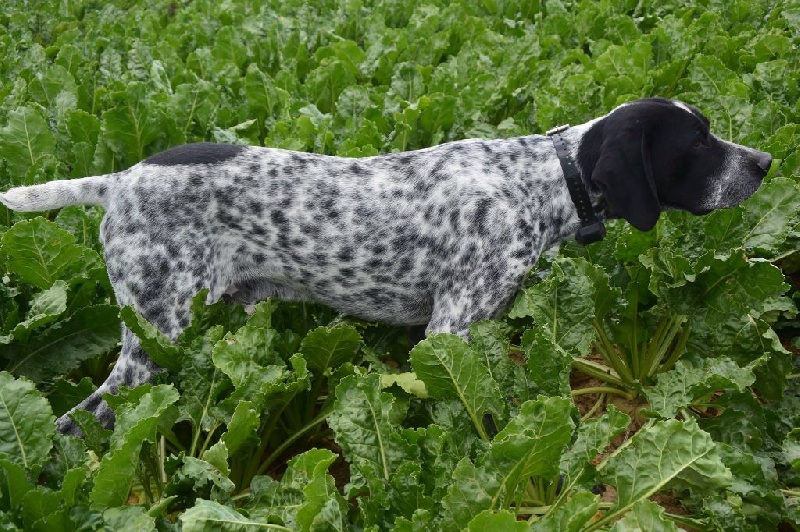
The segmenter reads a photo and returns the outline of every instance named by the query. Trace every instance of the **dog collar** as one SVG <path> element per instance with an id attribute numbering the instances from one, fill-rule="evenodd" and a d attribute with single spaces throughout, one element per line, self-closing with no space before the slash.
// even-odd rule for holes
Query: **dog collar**
<path id="1" fill-rule="evenodd" d="M 576 207 L 581 226 L 577 231 L 575 237 L 577 242 L 584 246 L 603 239 L 606 234 L 606 229 L 602 221 L 597 218 L 588 193 L 575 160 L 570 156 L 568 147 L 561 134 L 568 129 L 570 125 L 564 125 L 547 131 L 546 135 L 552 140 L 564 175 L 571 198 Z"/>

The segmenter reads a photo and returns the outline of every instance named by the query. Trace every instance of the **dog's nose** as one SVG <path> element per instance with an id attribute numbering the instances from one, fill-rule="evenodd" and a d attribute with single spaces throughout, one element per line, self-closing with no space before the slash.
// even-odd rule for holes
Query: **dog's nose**
<path id="1" fill-rule="evenodd" d="M 765 175 L 769 171 L 772 162 L 772 158 L 771 154 L 764 152 L 756 151 L 755 158 L 756 158 L 756 162 L 759 168 L 764 171 Z"/>

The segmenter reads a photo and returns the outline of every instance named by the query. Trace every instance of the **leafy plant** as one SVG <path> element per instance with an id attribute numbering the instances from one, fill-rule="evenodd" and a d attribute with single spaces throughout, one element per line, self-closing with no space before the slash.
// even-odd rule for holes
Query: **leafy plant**
<path id="1" fill-rule="evenodd" d="M 170 146 L 198 140 L 255 144 L 346 156 L 361 156 L 419 148 L 458 138 L 524 135 L 595 118 L 626 100 L 656 95 L 686 100 L 702 108 L 722 137 L 772 152 L 774 166 L 758 193 L 742 206 L 697 218 L 671 211 L 646 235 L 613 223 L 606 241 L 584 248 L 568 242 L 542 259 L 506 317 L 473 325 L 470 343 L 442 334 L 412 346 L 401 329 L 358 322 L 316 305 L 262 302 L 250 317 L 239 307 L 193 301 L 193 323 L 172 343 L 130 309 L 117 309 L 101 256 L 101 209 L 77 207 L 27 215 L 0 209 L 0 393 L 0 525 L 11 530 L 253 530 L 257 529 L 542 530 L 768 530 L 800 525 L 797 446 L 800 408 L 795 354 L 800 343 L 797 318 L 800 96 L 795 70 L 800 9 L 795 1 L 675 2 L 388 1 L 114 2 L 32 0 L 0 6 L 0 188 L 117 171 Z M 53 421 L 90 393 L 105 377 L 118 349 L 120 322 L 133 330 L 164 371 L 154 383 L 107 397 L 119 420 L 111 432 L 86 413 L 75 413 L 84 439 L 56 435 Z"/>

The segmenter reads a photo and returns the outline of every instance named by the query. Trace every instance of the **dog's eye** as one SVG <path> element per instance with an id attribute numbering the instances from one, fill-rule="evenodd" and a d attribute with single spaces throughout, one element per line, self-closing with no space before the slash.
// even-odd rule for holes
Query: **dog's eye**
<path id="1" fill-rule="evenodd" d="M 697 131 L 695 135 L 694 142 L 693 140 L 692 147 L 694 148 L 709 147 L 708 137 L 705 133 L 701 131 Z"/>

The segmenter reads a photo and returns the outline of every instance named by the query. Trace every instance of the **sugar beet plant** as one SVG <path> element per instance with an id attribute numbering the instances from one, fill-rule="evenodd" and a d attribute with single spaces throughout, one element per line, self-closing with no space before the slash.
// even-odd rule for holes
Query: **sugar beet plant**
<path id="1" fill-rule="evenodd" d="M 0 209 L 0 525 L 8 530 L 615 530 L 774 530 L 800 526 L 800 405 L 795 352 L 800 346 L 797 323 L 800 101 L 797 78 L 800 4 L 792 1 L 538 1 L 348 0 L 236 2 L 33 0 L 0 5 L 0 188 L 116 171 L 170 146 L 198 140 L 265 145 L 353 157 L 417 148 L 465 137 L 503 137 L 541 132 L 563 123 L 583 123 L 632 98 L 658 95 L 691 101 L 706 113 L 721 136 L 771 152 L 775 162 L 761 190 L 743 206 L 697 218 L 671 211 L 646 235 L 612 221 L 607 239 L 583 249 L 569 242 L 539 262 L 505 317 L 472 325 L 470 342 L 442 334 L 412 345 L 404 330 L 358 321 L 317 305 L 265 301 L 249 315 L 240 307 L 194 299 L 192 324 L 172 343 L 129 308 L 116 307 L 99 246 L 100 209 L 76 207 L 28 216 Z M 113 430 L 104 429 L 89 414 L 75 413 L 83 439 L 57 435 L 53 421 L 101 383 L 118 351 L 120 323 L 132 329 L 164 371 L 155 382 L 107 397 L 118 418 Z"/>

